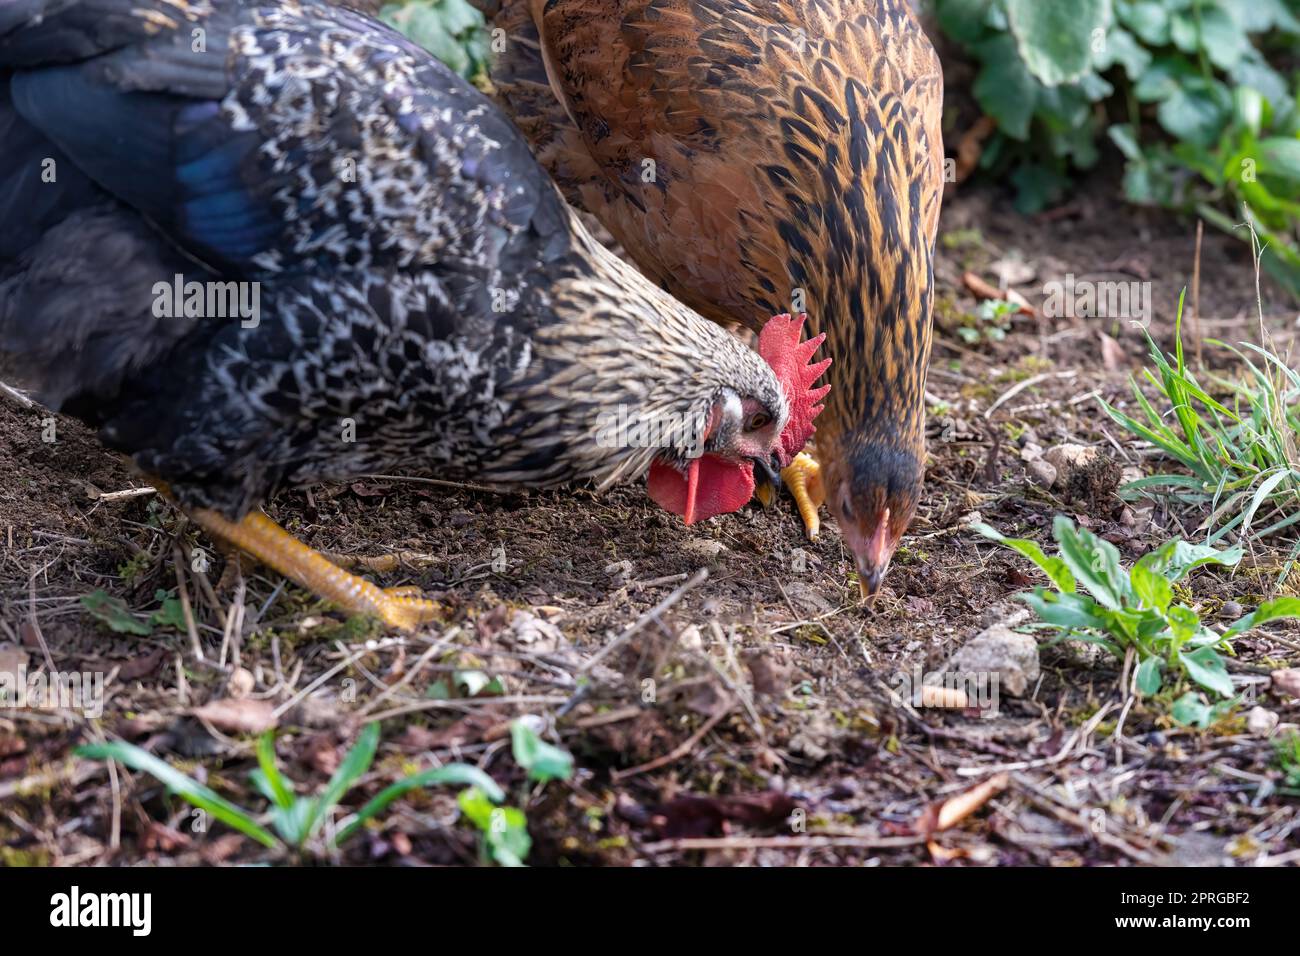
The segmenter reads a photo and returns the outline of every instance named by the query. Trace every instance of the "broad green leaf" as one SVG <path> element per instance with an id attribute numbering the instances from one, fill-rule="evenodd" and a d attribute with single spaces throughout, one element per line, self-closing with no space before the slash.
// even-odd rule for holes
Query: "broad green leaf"
<path id="1" fill-rule="evenodd" d="M 1169 11 L 1160 0 L 1143 0 L 1143 2 L 1119 3 L 1117 10 L 1120 21 L 1146 43 L 1156 48 L 1170 43 L 1170 20 Z"/>
<path id="2" fill-rule="evenodd" d="M 1278 619 L 1300 617 L 1300 598 L 1292 597 L 1282 597 L 1263 603 L 1253 612 L 1248 614 L 1232 624 L 1225 633 L 1225 638 L 1232 638 L 1264 623 Z"/>
<path id="3" fill-rule="evenodd" d="M 1236 22 L 1221 8 L 1212 4 L 1205 4 L 1200 11 L 1199 24 L 1199 44 L 1212 63 L 1220 69 L 1227 69 L 1237 62 L 1249 47 L 1249 40 L 1246 34 Z M 1246 2 L 1256 2 L 1256 0 L 1246 0 Z"/>
<path id="4" fill-rule="evenodd" d="M 1165 130 L 1178 139 L 1204 147 L 1212 146 L 1217 140 L 1231 116 L 1232 104 L 1231 95 L 1225 86 L 1217 81 L 1197 77 L 1188 79 L 1177 87 L 1157 108 L 1157 119 Z"/>
<path id="5" fill-rule="evenodd" d="M 1040 86 L 1021 61 L 1014 41 L 1008 36 L 998 36 L 980 44 L 975 52 L 982 65 L 972 91 L 981 108 L 998 122 L 999 127 L 1006 135 L 1018 140 L 1027 140 Z"/>
<path id="6" fill-rule="evenodd" d="M 1163 55 L 1155 57 L 1151 65 L 1134 87 L 1134 94 L 1140 102 L 1158 102 L 1166 100 L 1180 89 L 1184 83 L 1199 78 L 1199 72 L 1182 56 Z"/>
<path id="7" fill-rule="evenodd" d="M 1043 571 L 1061 592 L 1075 592 L 1076 582 L 1063 561 L 1057 557 L 1047 557 L 1036 542 L 1026 539 L 1015 539 L 1006 537 L 987 524 L 980 522 L 970 524 L 971 530 L 999 543 L 1031 560 L 1039 569 Z"/>
<path id="8" fill-rule="evenodd" d="M 935 11 L 939 24 L 945 34 L 960 43 L 970 45 L 985 37 L 988 31 L 988 21 L 992 0 L 940 0 L 936 4 Z"/>
<path id="9" fill-rule="evenodd" d="M 1277 137 L 1261 139 L 1258 144 L 1259 156 L 1258 173 L 1263 176 L 1273 176 L 1300 183 L 1300 139 Z"/>
<path id="10" fill-rule="evenodd" d="M 171 596 L 171 592 L 159 588 L 155 593 L 155 599 L 159 601 L 162 606 L 150 616 L 149 624 L 154 626 L 169 627 L 179 631 L 184 631 L 187 626 L 184 615 L 183 606 L 179 598 Z"/>
<path id="11" fill-rule="evenodd" d="M 1120 27 L 1112 27 L 1105 39 L 1105 43 L 1094 59 L 1094 66 L 1099 70 L 1106 70 L 1116 64 L 1121 64 L 1130 81 L 1136 81 L 1141 77 L 1152 61 L 1152 54 L 1137 42 L 1132 34 Z"/>
<path id="12" fill-rule="evenodd" d="M 1177 700 L 1171 709 L 1171 716 L 1178 723 L 1185 726 L 1195 726 L 1203 729 L 1209 726 L 1212 721 L 1212 709 L 1205 704 L 1201 695 L 1194 691 L 1188 691 Z"/>
<path id="13" fill-rule="evenodd" d="M 1175 646 L 1179 646 L 1191 640 L 1202 631 L 1199 615 L 1193 610 L 1182 605 L 1178 605 L 1169 609 L 1166 616 L 1170 632 L 1175 642 Z"/>
<path id="14" fill-rule="evenodd" d="M 110 628 L 113 632 L 146 636 L 152 633 L 152 626 L 134 617 L 121 599 L 111 596 L 101 589 L 80 597 L 80 603 L 90 615 Z"/>
<path id="15" fill-rule="evenodd" d="M 1066 195 L 1070 182 L 1065 176 L 1045 164 L 1030 162 L 1019 164 L 1009 177 L 1016 190 L 1015 209 L 1023 215 L 1032 215 L 1060 201 Z M 1082 166 L 1091 164 L 1078 163 Z"/>
<path id="16" fill-rule="evenodd" d="M 458 804 L 465 815 L 481 832 L 489 854 L 497 863 L 506 866 L 522 866 L 531 847 L 531 839 L 528 833 L 524 814 L 516 808 L 494 806 L 487 796 L 473 786 L 458 794 Z"/>
<path id="17" fill-rule="evenodd" d="M 1004 0 L 1008 21 L 1022 57 L 1031 73 L 1048 87 L 1076 81 L 1091 64 L 1093 31 L 1106 27 L 1110 11 L 1109 0 L 1072 0 L 1068 3 L 1052 3 L 1039 0 Z"/>
<path id="18" fill-rule="evenodd" d="M 1108 130 L 1108 136 L 1124 156 L 1131 161 L 1140 161 L 1142 157 L 1141 147 L 1136 137 L 1133 126 L 1127 123 L 1111 125 Z"/>
<path id="19" fill-rule="evenodd" d="M 1240 548 L 1220 550 L 1206 545 L 1191 544 L 1180 539 L 1173 539 L 1143 557 L 1138 563 L 1145 565 L 1154 572 L 1162 575 L 1174 584 L 1197 568 L 1212 564 L 1230 567 L 1237 566 L 1245 552 Z"/>
<path id="20" fill-rule="evenodd" d="M 1204 646 L 1190 653 L 1181 655 L 1181 660 L 1189 675 L 1195 682 L 1208 689 L 1214 691 L 1223 697 L 1232 697 L 1234 689 L 1232 682 L 1221 657 L 1213 647 Z"/>
<path id="21" fill-rule="evenodd" d="M 1263 96 L 1255 89 L 1242 86 L 1233 90 L 1234 108 L 1235 120 L 1255 136 L 1260 134 L 1263 122 L 1265 103 Z"/>
<path id="22" fill-rule="evenodd" d="M 1020 594 L 1015 597 L 1029 605 L 1042 620 L 1055 626 L 1072 629 L 1079 628 L 1092 628 L 1100 630 L 1107 630 L 1110 622 L 1104 610 L 1095 601 L 1084 595 L 1047 591 L 1039 587 L 1033 591 Z"/>
<path id="23" fill-rule="evenodd" d="M 1128 576 L 1121 570 L 1118 552 L 1113 545 L 1085 529 L 1076 529 L 1071 519 L 1059 514 L 1053 522 L 1054 535 L 1060 548 L 1060 555 L 1074 577 L 1102 605 L 1111 609 L 1119 609 L 1122 600 L 1129 592 Z"/>
<path id="24" fill-rule="evenodd" d="M 256 823 L 249 812 L 226 800 L 212 790 L 139 747 L 122 741 L 82 745 L 73 752 L 86 759 L 115 760 L 135 770 L 149 774 L 190 804 L 209 813 L 216 819 L 254 839 L 267 848 L 276 849 L 282 845 L 271 833 Z"/>
<path id="25" fill-rule="evenodd" d="M 1163 612 L 1167 610 L 1173 598 L 1173 592 L 1169 581 L 1139 561 L 1130 571 L 1130 580 L 1133 592 L 1145 607 L 1156 609 Z"/>
<path id="26" fill-rule="evenodd" d="M 529 778 L 541 782 L 558 779 L 567 780 L 573 775 L 574 761 L 571 754 L 542 740 L 525 719 L 514 720 L 511 726 L 513 756 L 516 762 L 528 772 Z"/>
<path id="27" fill-rule="evenodd" d="M 1155 656 L 1151 656 L 1142 661 L 1138 668 L 1136 679 L 1136 687 L 1139 693 L 1147 697 L 1151 697 L 1158 693 L 1162 682 L 1162 676 L 1163 662 L 1161 658 Z"/>

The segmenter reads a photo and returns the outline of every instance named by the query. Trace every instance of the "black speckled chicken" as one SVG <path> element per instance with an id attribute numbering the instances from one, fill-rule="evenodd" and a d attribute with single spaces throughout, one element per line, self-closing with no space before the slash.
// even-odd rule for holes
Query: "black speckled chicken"
<path id="1" fill-rule="evenodd" d="M 278 528 L 257 506 L 278 488 L 375 472 L 430 473 L 540 488 L 583 479 L 603 486 L 651 472 L 651 495 L 690 521 L 740 507 L 752 491 L 754 471 L 782 468 L 810 431 L 820 391 L 795 319 L 774 318 L 757 353 L 651 285 L 589 238 L 497 107 L 420 49 L 369 17 L 315 2 L 199 0 L 0 0 L 0 378 L 30 389 L 46 404 L 98 426 L 104 443 L 127 454 L 205 529 L 348 610 L 411 628 L 437 611 L 430 601 L 349 575 Z M 636 442 L 609 431 L 611 421 L 641 423 Z"/>

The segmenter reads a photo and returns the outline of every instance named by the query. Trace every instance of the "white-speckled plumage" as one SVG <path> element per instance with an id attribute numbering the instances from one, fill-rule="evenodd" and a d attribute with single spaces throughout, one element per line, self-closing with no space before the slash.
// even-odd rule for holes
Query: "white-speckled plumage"
<path id="1" fill-rule="evenodd" d="M 0 0 L 0 128 L 11 125 L 17 145 L 0 163 L 0 201 L 22 214 L 11 236 L 0 238 L 0 373 L 35 389 L 45 401 L 100 425 L 104 439 L 168 482 L 183 503 L 240 515 L 278 487 L 394 469 L 538 487 L 589 478 L 602 485 L 638 476 L 665 450 L 598 442 L 600 416 L 622 405 L 647 418 L 673 414 L 700 422 L 728 395 L 755 400 L 782 426 L 787 412 L 780 385 L 757 353 L 661 292 L 585 233 L 508 121 L 478 92 L 389 28 L 356 13 L 314 2 L 241 3 L 236 0 Z M 193 279 L 258 282 L 262 317 L 254 329 L 228 317 L 157 318 L 151 311 L 153 285 L 178 273 Z M 25 201 L 16 194 L 27 166 L 49 154 L 67 165 L 58 185 Z M 204 30 L 205 50 L 192 49 L 195 27 Z"/>

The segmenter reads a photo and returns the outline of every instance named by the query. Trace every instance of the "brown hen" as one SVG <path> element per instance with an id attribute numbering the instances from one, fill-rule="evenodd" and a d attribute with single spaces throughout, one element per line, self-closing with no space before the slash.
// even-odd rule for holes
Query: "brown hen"
<path id="1" fill-rule="evenodd" d="M 497 93 L 569 196 L 597 216 L 649 277 L 708 317 L 755 328 L 774 312 L 808 311 L 810 334 L 826 332 L 832 387 L 816 436 L 817 463 L 803 455 L 786 473 L 812 536 L 817 532 L 816 502 L 825 498 L 855 555 L 863 595 L 875 593 L 920 498 L 924 458 L 924 384 L 930 346 L 934 247 L 942 187 L 940 62 L 905 0 L 480 0 L 509 38 L 492 74 Z"/>

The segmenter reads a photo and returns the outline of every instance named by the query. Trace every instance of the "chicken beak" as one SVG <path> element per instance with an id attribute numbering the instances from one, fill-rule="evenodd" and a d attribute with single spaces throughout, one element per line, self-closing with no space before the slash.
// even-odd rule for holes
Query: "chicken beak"
<path id="1" fill-rule="evenodd" d="M 890 512 L 886 507 L 872 536 L 857 561 L 860 596 L 864 602 L 872 600 L 882 585 L 892 557 L 892 550 L 889 545 L 888 534 Z"/>
<path id="2" fill-rule="evenodd" d="M 754 466 L 755 488 L 754 494 L 764 509 L 770 509 L 775 502 L 777 494 L 782 486 L 782 482 L 779 471 L 772 461 L 756 457 L 752 459 Z"/>

